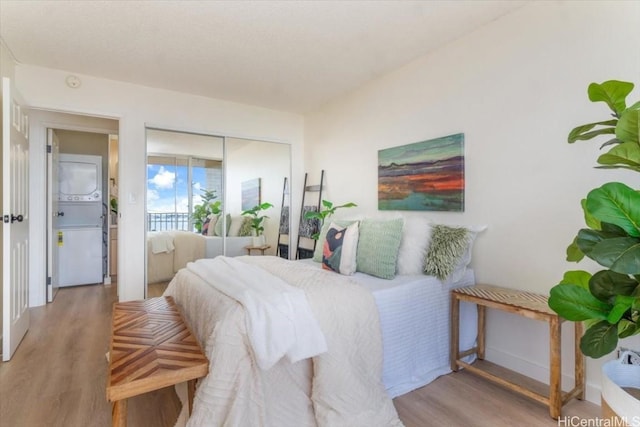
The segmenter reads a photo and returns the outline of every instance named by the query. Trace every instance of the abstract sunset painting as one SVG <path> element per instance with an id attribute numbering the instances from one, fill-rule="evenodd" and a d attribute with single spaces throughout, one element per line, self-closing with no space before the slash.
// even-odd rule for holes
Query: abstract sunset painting
<path id="1" fill-rule="evenodd" d="M 464 211 L 464 134 L 460 133 L 439 138 L 381 150 L 378 151 L 378 210 L 384 210 L 460 211 Z"/>

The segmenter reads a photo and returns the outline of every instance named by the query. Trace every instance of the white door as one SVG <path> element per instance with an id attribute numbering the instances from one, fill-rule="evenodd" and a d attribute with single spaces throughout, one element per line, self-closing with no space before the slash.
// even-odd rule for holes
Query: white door
<path id="1" fill-rule="evenodd" d="M 28 202 L 29 187 L 28 180 L 28 135 L 29 125 L 27 116 L 17 92 L 8 78 L 2 78 L 2 128 L 3 154 L 2 158 L 3 234 L 3 266 L 2 270 L 3 294 L 3 341 L 2 360 L 6 361 L 10 359 L 24 336 L 29 326 L 28 295 L 28 225 L 29 221 Z"/>
<path id="2" fill-rule="evenodd" d="M 59 288 L 58 259 L 59 254 L 58 247 L 59 243 L 58 234 L 59 230 L 58 221 L 58 216 L 65 214 L 59 210 L 58 203 L 58 190 L 59 186 L 58 179 L 58 167 L 59 141 L 53 129 L 47 129 L 47 220 L 47 301 L 52 302 Z"/>

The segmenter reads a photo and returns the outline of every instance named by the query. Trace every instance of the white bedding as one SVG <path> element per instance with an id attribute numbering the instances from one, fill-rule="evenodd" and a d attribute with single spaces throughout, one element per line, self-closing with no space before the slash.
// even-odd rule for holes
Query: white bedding
<path id="1" fill-rule="evenodd" d="M 409 392 L 425 385 L 442 375 L 450 372 L 449 351 L 450 319 L 450 290 L 458 287 L 471 286 L 476 282 L 473 270 L 467 268 L 461 280 L 454 283 L 443 283 L 433 276 L 419 275 L 399 275 L 391 280 L 382 279 L 361 273 L 356 273 L 350 277 L 367 288 L 373 294 L 379 313 L 383 343 L 383 382 L 390 397 L 395 397 Z M 477 333 L 477 313 L 475 305 L 462 302 L 460 309 L 460 347 L 462 351 L 472 348 L 475 344 Z M 321 264 L 310 260 L 302 260 L 298 261 L 322 269 Z"/>
<path id="2" fill-rule="evenodd" d="M 307 267 L 275 257 L 241 257 L 242 262 L 260 265 L 272 274 L 303 290 L 326 338 L 329 351 L 294 364 L 284 359 L 268 370 L 258 369 L 248 341 L 244 309 L 234 300 L 225 295 L 188 269 L 180 270 L 165 293 L 174 297 L 210 360 L 210 372 L 198 385 L 189 426 L 197 426 L 352 427 L 398 427 L 402 425 L 382 384 L 382 341 L 375 301 L 370 293 L 345 277 Z"/>

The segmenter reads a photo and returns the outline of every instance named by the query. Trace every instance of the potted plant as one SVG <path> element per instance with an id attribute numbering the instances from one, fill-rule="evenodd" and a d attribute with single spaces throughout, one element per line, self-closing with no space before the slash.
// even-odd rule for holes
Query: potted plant
<path id="1" fill-rule="evenodd" d="M 342 205 L 334 206 L 333 203 L 327 200 L 322 200 L 322 204 L 323 208 L 319 211 L 310 211 L 305 213 L 304 218 L 310 220 L 315 218 L 318 222 L 318 232 L 312 234 L 311 238 L 315 240 L 319 240 L 320 230 L 321 230 L 325 220 L 327 218 L 334 214 L 337 209 L 342 208 L 348 208 L 357 206 L 355 203 L 349 202 Z"/>
<path id="2" fill-rule="evenodd" d="M 203 225 L 209 215 L 218 215 L 221 211 L 220 207 L 221 205 L 221 201 L 214 201 L 217 197 L 214 190 L 201 189 L 202 193 L 201 200 L 202 198 L 202 203 L 194 206 L 192 217 L 194 226 L 198 233 L 202 232 Z"/>
<path id="3" fill-rule="evenodd" d="M 605 268 L 593 274 L 582 270 L 566 272 L 561 282 L 550 290 L 549 306 L 562 317 L 568 320 L 585 322 L 586 330 L 580 341 L 580 349 L 587 357 L 598 358 L 615 351 L 619 338 L 626 338 L 640 333 L 640 192 L 621 182 L 609 182 L 593 190 L 581 202 L 587 227 L 581 229 L 567 251 L 567 261 L 578 262 L 586 256 Z M 568 142 L 591 139 L 603 135 L 614 135 L 601 146 L 609 150 L 598 157 L 599 168 L 621 168 L 640 172 L 640 101 L 627 108 L 626 98 L 634 87 L 633 83 L 611 80 L 601 84 L 593 83 L 588 88 L 589 99 L 593 102 L 605 102 L 613 112 L 611 119 L 576 127 L 569 133 Z M 640 401 L 636 401 L 634 409 L 640 414 Z M 605 388 L 603 388 L 603 400 L 605 400 Z"/>
<path id="4" fill-rule="evenodd" d="M 262 211 L 264 211 L 273 207 L 271 203 L 266 202 L 259 204 L 250 209 L 243 211 L 242 214 L 251 217 L 251 227 L 254 233 L 253 246 L 257 247 L 266 245 L 266 239 L 263 233 L 264 229 L 263 222 L 269 216 L 262 215 Z"/>

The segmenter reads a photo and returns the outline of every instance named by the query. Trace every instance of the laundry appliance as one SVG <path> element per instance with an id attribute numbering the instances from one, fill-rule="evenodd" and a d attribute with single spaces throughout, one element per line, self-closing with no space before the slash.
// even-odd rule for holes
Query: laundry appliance
<path id="1" fill-rule="evenodd" d="M 106 207 L 103 203 L 102 157 L 91 155 L 59 154 L 58 180 L 59 184 L 57 221 L 58 271 L 59 287 L 103 283 L 106 254 Z"/>

